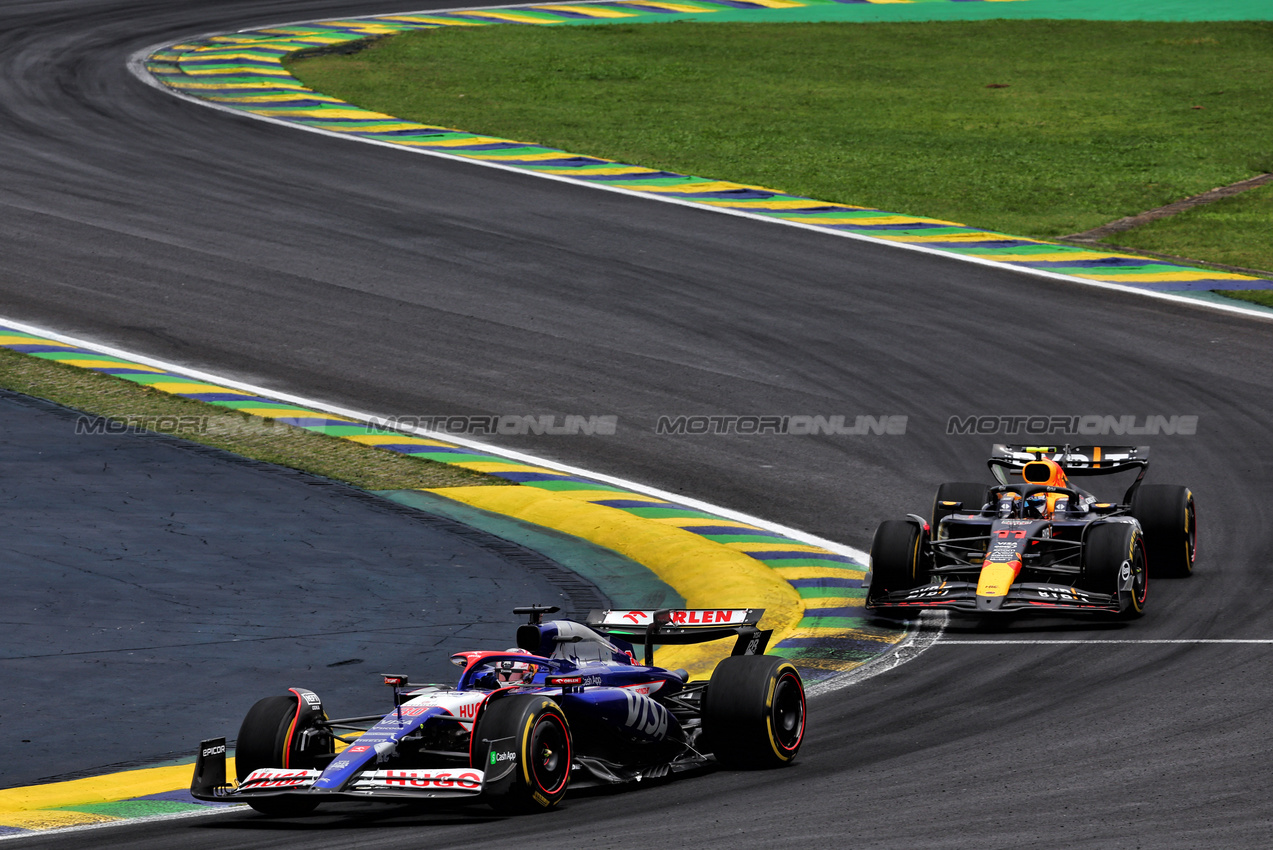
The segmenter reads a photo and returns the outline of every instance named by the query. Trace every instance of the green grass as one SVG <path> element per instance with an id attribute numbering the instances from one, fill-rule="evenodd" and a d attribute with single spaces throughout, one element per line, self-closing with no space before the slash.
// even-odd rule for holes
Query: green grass
<path id="1" fill-rule="evenodd" d="M 1153 222 L 1128 232 L 1111 237 L 1109 241 L 1129 248 L 1166 253 L 1251 269 L 1273 270 L 1273 184 L 1268 184 L 1237 196 L 1194 208 L 1182 214 Z M 1227 291 L 1228 296 L 1273 307 L 1273 290 Z"/>
<path id="2" fill-rule="evenodd" d="M 1236 291 L 1220 291 L 1220 294 L 1236 299 L 1246 301 L 1267 307 L 1273 307 L 1273 293 L 1268 290 L 1238 290 Z"/>
<path id="3" fill-rule="evenodd" d="M 509 484 L 505 480 L 443 464 L 386 451 L 150 389 L 122 379 L 0 348 L 0 387 L 55 402 L 82 412 L 126 422 L 142 420 L 153 421 L 155 430 L 252 458 L 343 481 L 365 489 L 412 489 L 456 486 Z"/>
<path id="4" fill-rule="evenodd" d="M 1124 23 L 1069 21 L 996 21 L 888 24 L 805 24 L 683 23 L 544 28 L 511 26 L 437 29 L 386 39 L 357 54 L 298 59 L 292 70 L 312 88 L 397 116 L 685 173 L 760 185 L 814 198 L 947 219 L 1009 233 L 1046 238 L 1084 230 L 1254 175 L 1273 165 L 1273 25 L 1266 23 Z"/>

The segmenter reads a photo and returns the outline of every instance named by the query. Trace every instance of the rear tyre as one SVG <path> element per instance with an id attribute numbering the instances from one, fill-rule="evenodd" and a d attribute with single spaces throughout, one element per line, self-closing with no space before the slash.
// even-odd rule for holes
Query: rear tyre
<path id="1" fill-rule="evenodd" d="M 866 601 L 871 604 L 885 593 L 917 587 L 927 580 L 927 572 L 922 563 L 923 533 L 916 522 L 903 520 L 887 520 L 879 526 L 873 540 L 870 553 L 871 579 Z"/>
<path id="2" fill-rule="evenodd" d="M 791 763 L 801 746 L 805 729 L 805 697 L 802 680 L 794 666 L 783 658 L 763 655 L 759 656 L 733 656 L 723 659 L 714 670 L 705 693 L 702 714 L 704 737 L 719 763 L 726 767 L 738 769 L 761 769 L 778 767 Z"/>
<path id="3" fill-rule="evenodd" d="M 515 762 L 511 777 L 493 783 L 488 792 L 488 801 L 497 811 L 508 814 L 525 814 L 548 810 L 557 806 L 567 791 L 573 757 L 570 731 L 565 715 L 556 703 L 542 696 L 518 694 L 500 698 L 488 703 L 475 724 L 473 752 L 474 766 L 489 770 L 502 762 L 501 756 L 511 753 Z M 496 760 L 490 764 L 486 762 L 488 750 Z"/>
<path id="4" fill-rule="evenodd" d="M 936 535 L 941 519 L 958 511 L 954 508 L 942 507 L 940 502 L 960 502 L 963 506 L 957 510 L 968 511 L 979 511 L 989 499 L 989 489 L 985 484 L 966 482 L 953 482 L 940 485 L 935 496 L 932 514 L 932 533 Z"/>
<path id="5" fill-rule="evenodd" d="M 1126 619 L 1133 619 L 1144 615 L 1148 581 L 1145 541 L 1139 530 L 1129 523 L 1102 523 L 1092 527 L 1085 538 L 1081 565 L 1082 587 L 1094 592 L 1119 594 L 1121 610 L 1119 616 Z M 1131 590 L 1121 590 L 1127 574 L 1131 579 Z"/>
<path id="6" fill-rule="evenodd" d="M 326 744 L 317 744 L 305 751 L 299 747 L 302 729 L 292 730 L 292 723 L 297 714 L 298 699 L 294 696 L 274 696 L 261 699 L 250 709 L 239 730 L 235 757 L 237 778 L 241 784 L 253 771 L 262 768 L 314 768 L 318 763 L 315 757 L 328 751 Z M 271 797 L 247 800 L 252 808 L 265 815 L 284 817 L 302 815 L 312 811 L 317 805 L 316 801 L 303 798 Z"/>
<path id="7" fill-rule="evenodd" d="M 1193 495 L 1188 488 L 1176 485 L 1142 485 L 1137 491 L 1131 503 L 1131 513 L 1139 522 L 1143 530 L 1148 561 L 1155 577 L 1186 577 L 1191 576 L 1196 555 L 1196 519 Z"/>

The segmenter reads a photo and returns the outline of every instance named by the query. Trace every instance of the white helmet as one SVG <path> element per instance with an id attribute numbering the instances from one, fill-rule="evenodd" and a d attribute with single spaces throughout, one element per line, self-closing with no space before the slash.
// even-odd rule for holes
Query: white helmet
<path id="1" fill-rule="evenodd" d="M 525 662 L 508 659 L 502 659 L 492 663 L 495 669 L 498 687 L 521 684 L 530 680 L 538 670 L 537 665 Z M 529 651 L 519 648 L 511 648 L 506 650 L 509 654 L 530 655 Z"/>

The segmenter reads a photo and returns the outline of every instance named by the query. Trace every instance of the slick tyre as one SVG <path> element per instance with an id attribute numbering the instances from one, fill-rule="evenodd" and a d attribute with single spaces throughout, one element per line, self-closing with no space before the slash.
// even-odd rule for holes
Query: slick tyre
<path id="1" fill-rule="evenodd" d="M 879 526 L 873 540 L 870 552 L 871 580 L 867 596 L 867 602 L 873 602 L 885 593 L 917 587 L 927 580 L 927 571 L 922 562 L 924 534 L 916 522 L 901 520 L 887 520 Z M 884 614 L 890 609 L 881 609 Z"/>
<path id="2" fill-rule="evenodd" d="M 1131 503 L 1131 513 L 1140 523 L 1144 536 L 1149 568 L 1155 577 L 1186 577 L 1191 576 L 1196 555 L 1196 517 L 1193 495 L 1187 487 L 1175 485 L 1142 485 L 1137 491 Z"/>
<path id="3" fill-rule="evenodd" d="M 764 656 L 728 656 L 717 665 L 706 689 L 702 711 L 704 738 L 719 763 L 726 767 L 738 769 L 764 769 L 784 766 L 794 759 L 802 743 L 805 730 L 805 695 L 802 681 L 795 667 L 782 657 Z"/>
<path id="4" fill-rule="evenodd" d="M 573 755 L 570 730 L 565 715 L 556 703 L 542 696 L 516 694 L 493 700 L 487 704 L 475 723 L 471 755 L 473 766 L 488 771 L 487 800 L 496 811 L 507 814 L 526 814 L 549 810 L 557 806 L 565 795 L 569 781 Z M 512 765 L 511 771 L 500 773 L 504 764 Z"/>
<path id="5" fill-rule="evenodd" d="M 1128 620 L 1143 616 L 1147 596 L 1148 576 L 1145 540 L 1141 533 L 1131 523 L 1102 523 L 1093 526 L 1085 537 L 1081 565 L 1082 586 L 1089 591 L 1118 595 L 1120 599 L 1120 617 Z M 1130 590 L 1122 590 L 1129 576 Z"/>
<path id="6" fill-rule="evenodd" d="M 965 482 L 953 482 L 940 485 L 935 496 L 932 512 L 932 533 L 936 535 L 940 520 L 956 512 L 956 509 L 942 506 L 941 502 L 960 502 L 962 511 L 978 511 L 986 504 L 989 494 L 989 488 L 984 484 Z"/>
<path id="7" fill-rule="evenodd" d="M 262 768 L 310 768 L 318 766 L 315 757 L 326 749 L 317 747 L 307 751 L 299 748 L 302 729 L 292 729 L 297 713 L 298 699 L 294 696 L 270 696 L 262 699 L 252 706 L 241 725 L 238 735 L 235 759 L 237 777 L 240 783 L 255 770 Z M 250 806 L 262 814 L 279 817 L 299 816 L 312 811 L 317 805 L 316 801 L 303 798 L 270 797 L 247 800 Z"/>

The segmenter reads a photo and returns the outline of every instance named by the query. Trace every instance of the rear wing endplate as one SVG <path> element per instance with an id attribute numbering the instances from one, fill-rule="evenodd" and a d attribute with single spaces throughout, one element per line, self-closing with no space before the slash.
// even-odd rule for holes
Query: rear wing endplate
<path id="1" fill-rule="evenodd" d="M 653 645 L 685 645 L 737 637 L 731 655 L 763 655 L 773 630 L 760 630 L 758 624 L 766 609 L 685 609 L 617 610 L 592 610 L 585 623 L 599 633 L 644 645 L 644 664 L 653 667 Z"/>

